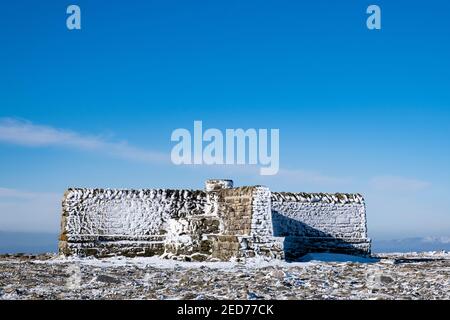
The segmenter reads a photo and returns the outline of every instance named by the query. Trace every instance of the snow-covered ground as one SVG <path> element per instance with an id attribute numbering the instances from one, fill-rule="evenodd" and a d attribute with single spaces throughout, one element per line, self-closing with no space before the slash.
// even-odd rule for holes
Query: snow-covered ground
<path id="1" fill-rule="evenodd" d="M 239 261 L 233 260 L 225 262 L 220 261 L 216 262 L 189 262 L 165 259 L 156 256 L 150 257 L 136 257 L 132 258 L 119 256 L 115 257 L 98 259 L 91 257 L 86 258 L 70 257 L 62 257 L 56 256 L 48 260 L 37 260 L 32 263 L 51 264 L 61 264 L 74 263 L 88 266 L 103 267 L 136 266 L 142 268 L 150 267 L 164 269 L 171 269 L 180 267 L 189 269 L 202 268 L 229 270 L 244 268 L 253 269 L 272 267 L 303 267 L 311 263 L 324 262 L 347 262 L 370 263 L 376 262 L 380 259 L 362 257 L 343 254 L 319 253 L 311 253 L 294 262 L 288 262 L 281 260 L 259 257 L 246 259 L 245 261 Z"/>
<path id="2" fill-rule="evenodd" d="M 55 255 L 21 256 L 0 256 L 0 299 L 450 299 L 450 254 L 446 252 L 428 252 L 424 253 L 392 254 L 381 254 L 374 259 L 332 254 L 309 254 L 299 262 L 290 263 L 276 260 L 250 259 L 244 262 L 210 262 L 206 263 L 165 260 L 157 257 L 141 258 L 118 257 L 103 259 L 85 258 L 62 258 Z"/>

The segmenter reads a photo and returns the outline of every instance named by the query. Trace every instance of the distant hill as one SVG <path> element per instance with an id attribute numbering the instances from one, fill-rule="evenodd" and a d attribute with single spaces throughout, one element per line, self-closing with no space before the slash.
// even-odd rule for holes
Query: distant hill
<path id="1" fill-rule="evenodd" d="M 408 238 L 392 240 L 378 240 L 374 239 L 372 243 L 372 252 L 376 253 L 385 252 L 408 252 L 435 251 L 442 251 L 440 250 L 450 251 L 450 237 L 411 237 L 413 238 Z"/>
<path id="2" fill-rule="evenodd" d="M 10 232 L 0 231 L 0 254 L 11 253 L 36 253 L 57 252 L 58 242 L 58 235 L 51 233 L 18 232 Z"/>

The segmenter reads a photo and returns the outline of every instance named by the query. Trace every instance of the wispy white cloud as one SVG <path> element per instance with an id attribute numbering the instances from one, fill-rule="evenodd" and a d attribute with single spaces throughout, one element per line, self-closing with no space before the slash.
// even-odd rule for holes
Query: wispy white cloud
<path id="1" fill-rule="evenodd" d="M 125 142 L 110 141 L 100 136 L 95 136 L 83 135 L 76 132 L 55 128 L 48 126 L 34 124 L 30 121 L 7 118 L 0 118 L 0 142 L 30 147 L 43 147 L 52 146 L 69 148 L 81 150 L 97 152 L 129 160 L 139 161 L 153 163 L 164 163 L 169 161 L 169 156 L 163 153 L 144 149 L 132 146 Z"/>
<path id="2" fill-rule="evenodd" d="M 170 159 L 169 154 L 162 153 L 135 147 L 130 145 L 126 142 L 119 142 L 111 141 L 100 136 L 85 135 L 75 132 L 43 125 L 38 125 L 26 120 L 20 120 L 8 118 L 0 118 L 0 142 L 30 147 L 41 147 L 52 146 L 69 148 L 88 151 L 97 152 L 129 160 L 140 161 L 151 163 L 170 163 Z M 314 171 L 299 169 L 292 170 L 288 169 L 280 169 L 277 175 L 270 177 L 265 177 L 270 180 L 275 179 L 281 183 L 284 181 L 292 183 L 294 182 L 303 184 L 308 183 L 320 186 L 323 185 L 334 185 L 347 184 L 350 180 L 349 178 L 337 177 L 322 174 Z M 259 177 L 259 166 L 249 165 L 234 165 L 208 166 L 192 166 L 192 168 L 214 172 L 222 172 L 223 174 L 252 176 Z"/>
<path id="3" fill-rule="evenodd" d="M 407 178 L 398 176 L 379 176 L 373 178 L 369 181 L 369 185 L 375 189 L 380 190 L 392 191 L 401 192 L 411 192 L 420 191 L 428 188 L 432 185 L 429 182 L 411 178 Z"/>

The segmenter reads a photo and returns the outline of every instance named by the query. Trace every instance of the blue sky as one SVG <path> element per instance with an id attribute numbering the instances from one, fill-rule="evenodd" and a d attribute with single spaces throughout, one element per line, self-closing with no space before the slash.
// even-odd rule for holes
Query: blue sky
<path id="1" fill-rule="evenodd" d="M 232 177 L 237 185 L 261 183 L 275 190 L 342 192 L 362 192 L 366 197 L 370 236 L 378 238 L 435 235 L 450 235 L 450 129 L 450 3 L 446 1 L 270 1 L 135 1 L 131 4 L 124 1 L 46 1 L 38 3 L 19 0 L 0 5 L 0 230 L 57 232 L 59 221 L 59 201 L 68 186 L 141 188 L 164 187 L 202 188 L 204 179 L 212 177 Z M 176 167 L 164 160 L 173 146 L 169 137 L 175 128 L 192 128 L 194 120 L 202 120 L 205 128 L 280 128 L 280 173 L 273 177 L 262 177 L 252 168 L 189 166 Z M 82 13 L 82 31 L 69 31 L 66 27 L 66 7 L 72 3 L 80 5 Z M 382 8 L 382 31 L 369 31 L 366 27 L 366 7 L 376 3 Z"/>

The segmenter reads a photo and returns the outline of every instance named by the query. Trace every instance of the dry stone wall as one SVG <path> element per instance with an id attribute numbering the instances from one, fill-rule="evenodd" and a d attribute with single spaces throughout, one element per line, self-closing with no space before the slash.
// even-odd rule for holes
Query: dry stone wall
<path id="1" fill-rule="evenodd" d="M 75 254 L 96 255 L 100 256 L 117 254 L 132 255 L 140 254 L 145 255 L 160 254 L 164 249 L 163 245 L 171 219 L 178 219 L 189 216 L 203 215 L 206 202 L 206 193 L 202 191 L 178 190 L 158 190 L 154 189 L 144 190 L 85 189 L 70 189 L 65 193 L 62 205 L 63 209 L 60 242 L 60 252 L 66 254 Z"/>
<path id="2" fill-rule="evenodd" d="M 135 256 L 160 255 L 167 258 L 202 261 L 214 259 L 223 260 L 260 256 L 282 259 L 293 259 L 310 251 L 330 251 L 363 254 L 370 254 L 370 241 L 367 237 L 367 232 L 364 199 L 359 194 L 349 194 L 272 193 L 267 187 L 259 186 L 233 188 L 233 182 L 229 180 L 208 180 L 204 191 L 158 189 L 138 190 L 88 189 L 69 189 L 65 194 L 62 205 L 63 209 L 59 247 L 60 253 L 66 255 L 93 255 L 99 257 L 118 255 Z"/>
<path id="3" fill-rule="evenodd" d="M 218 195 L 218 213 L 222 223 L 221 226 L 221 233 L 224 235 L 250 235 L 252 224 L 252 205 L 253 187 L 242 187 L 238 188 L 221 190 Z"/>
<path id="4" fill-rule="evenodd" d="M 358 194 L 289 193 L 281 193 L 273 192 L 272 197 L 272 216 L 274 228 L 274 235 L 285 237 L 286 254 L 292 257 L 298 256 L 310 251 L 330 251 L 347 253 L 370 254 L 370 241 L 367 236 L 367 231 L 365 205 L 363 197 Z"/>
<path id="5" fill-rule="evenodd" d="M 244 187 L 232 189 L 223 189 L 218 192 L 218 211 L 221 222 L 220 235 L 215 238 L 214 256 L 222 260 L 227 260 L 233 257 L 249 257 L 262 256 L 281 259 L 284 258 L 283 244 L 283 240 L 279 238 L 273 237 L 271 214 L 270 206 L 271 200 L 271 194 L 269 188 L 258 186 L 252 187 Z"/>
<path id="6" fill-rule="evenodd" d="M 268 187 L 258 186 L 253 188 L 252 193 L 252 199 L 251 234 L 257 236 L 264 237 L 273 236 L 273 230 L 271 208 L 271 193 Z"/>

